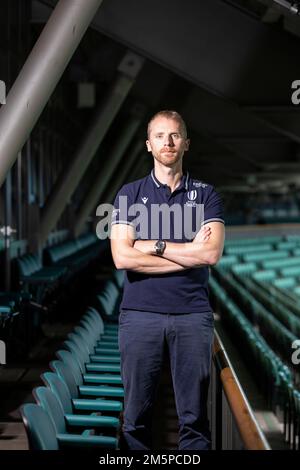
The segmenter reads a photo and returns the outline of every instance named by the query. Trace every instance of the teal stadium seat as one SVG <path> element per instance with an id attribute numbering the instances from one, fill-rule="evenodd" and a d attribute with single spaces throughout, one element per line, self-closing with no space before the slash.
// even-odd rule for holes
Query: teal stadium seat
<path id="1" fill-rule="evenodd" d="M 94 430 L 87 429 L 80 434 L 77 434 L 68 432 L 63 410 L 59 402 L 53 392 L 48 387 L 39 387 L 36 391 L 36 396 L 41 406 L 51 419 L 54 425 L 57 440 L 59 444 L 59 447 L 64 447 L 71 446 L 76 448 L 79 447 L 91 447 L 99 449 L 100 448 L 107 448 L 116 449 L 118 446 L 118 441 L 115 437 L 100 435 L 94 435 Z"/>
<path id="2" fill-rule="evenodd" d="M 78 362 L 73 356 L 71 352 L 69 351 L 60 350 L 59 354 L 56 355 L 60 357 L 60 360 L 68 366 L 73 374 L 75 378 L 77 385 L 79 385 L 83 382 L 86 383 L 103 384 L 107 384 L 122 385 L 121 375 L 116 373 L 112 373 L 109 371 L 99 373 L 99 370 L 96 374 L 86 373 L 82 374 L 82 371 Z"/>
<path id="3" fill-rule="evenodd" d="M 89 415 L 85 414 L 74 414 L 65 384 L 61 381 L 60 385 L 56 387 L 56 391 L 59 390 L 59 394 L 55 393 L 50 387 L 38 387 L 33 390 L 33 395 L 37 403 L 44 408 L 51 418 L 51 411 L 49 408 L 49 392 L 46 390 L 51 390 L 51 393 L 54 394 L 62 409 L 65 422 L 65 428 L 69 429 L 72 427 L 97 428 L 97 430 L 113 430 L 115 435 L 120 425 L 120 421 L 118 418 L 111 416 L 100 416 L 93 412 Z"/>
<path id="4" fill-rule="evenodd" d="M 106 385 L 83 385 L 83 379 L 79 377 L 79 383 L 75 382 L 78 377 L 75 377 L 69 367 L 61 361 L 56 360 L 51 362 L 51 367 L 54 372 L 64 381 L 69 389 L 71 396 L 75 398 L 81 396 L 106 397 L 113 397 L 124 398 L 124 390 L 122 386 L 118 387 Z"/>
<path id="5" fill-rule="evenodd" d="M 117 373 L 121 371 L 120 363 L 113 363 L 101 360 L 101 355 L 99 360 L 97 362 L 97 356 L 93 355 L 93 359 L 90 358 L 88 351 L 79 344 L 74 342 L 70 340 L 66 340 L 63 344 L 63 346 L 66 350 L 71 352 L 76 360 L 77 360 L 81 369 L 82 373 L 89 372 L 115 372 Z"/>
<path id="6" fill-rule="evenodd" d="M 41 378 L 44 384 L 53 391 L 59 401 L 65 413 L 76 411 L 97 412 L 101 412 L 101 414 L 119 415 L 123 408 L 122 401 L 97 398 L 90 399 L 86 398 L 75 398 L 71 396 L 69 389 L 64 381 L 54 372 L 46 372 L 41 375 Z"/>
<path id="7" fill-rule="evenodd" d="M 56 432 L 53 421 L 43 408 L 36 404 L 27 403 L 20 408 L 20 412 L 25 428 L 29 443 L 30 450 L 59 450 L 59 443 L 57 439 Z"/>

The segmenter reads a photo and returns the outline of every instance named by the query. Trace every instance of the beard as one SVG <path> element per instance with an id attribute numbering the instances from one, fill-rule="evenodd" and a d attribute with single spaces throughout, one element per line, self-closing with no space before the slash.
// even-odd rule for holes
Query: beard
<path id="1" fill-rule="evenodd" d="M 171 167 L 173 166 L 182 160 L 182 156 L 179 152 L 172 149 L 170 149 L 166 148 L 161 150 L 153 155 L 156 160 L 166 166 L 170 166 Z"/>

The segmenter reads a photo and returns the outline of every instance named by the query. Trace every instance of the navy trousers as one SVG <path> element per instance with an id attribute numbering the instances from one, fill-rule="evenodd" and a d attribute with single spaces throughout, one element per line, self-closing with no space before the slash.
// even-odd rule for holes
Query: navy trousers
<path id="1" fill-rule="evenodd" d="M 151 431 L 152 409 L 163 361 L 165 344 L 168 348 L 174 392 L 179 424 L 179 450 L 207 450 L 211 448 L 211 443 L 207 410 L 207 398 L 210 375 L 213 334 L 213 312 L 208 312 L 185 314 L 164 314 L 133 310 L 122 310 L 119 319 L 119 345 L 121 356 L 121 372 L 125 393 L 123 434 L 127 449 L 133 450 L 151 450 Z"/>

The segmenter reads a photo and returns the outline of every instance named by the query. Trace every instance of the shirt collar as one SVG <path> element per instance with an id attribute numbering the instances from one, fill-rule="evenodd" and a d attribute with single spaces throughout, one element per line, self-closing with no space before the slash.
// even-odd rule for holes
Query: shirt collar
<path id="1" fill-rule="evenodd" d="M 183 174 L 180 184 L 176 189 L 181 189 L 184 185 L 185 190 L 188 190 L 188 185 L 190 176 L 188 171 L 185 171 L 187 172 Z M 156 187 L 158 188 L 162 186 L 162 184 L 156 177 L 154 171 L 154 169 L 153 168 L 150 175 Z"/>

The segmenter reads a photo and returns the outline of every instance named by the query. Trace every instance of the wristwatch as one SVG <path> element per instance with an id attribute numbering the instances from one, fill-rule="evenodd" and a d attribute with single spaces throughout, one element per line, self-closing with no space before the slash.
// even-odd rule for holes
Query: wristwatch
<path id="1" fill-rule="evenodd" d="M 156 255 L 163 255 L 164 251 L 166 247 L 166 242 L 163 240 L 159 240 L 155 243 L 154 248 Z"/>

